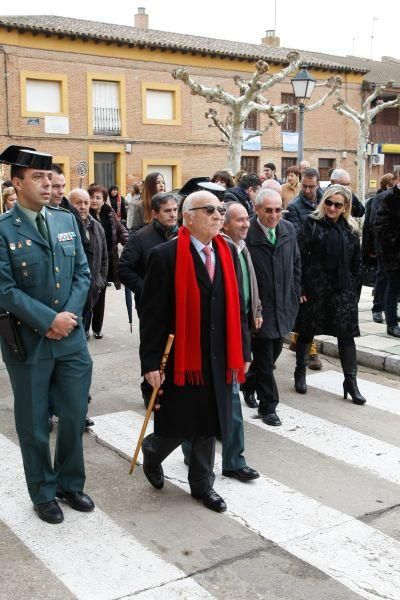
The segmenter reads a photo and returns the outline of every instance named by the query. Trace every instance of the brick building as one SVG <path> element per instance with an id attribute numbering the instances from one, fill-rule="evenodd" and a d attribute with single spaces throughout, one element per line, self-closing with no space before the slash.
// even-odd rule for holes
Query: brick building
<path id="1" fill-rule="evenodd" d="M 191 95 L 184 83 L 173 80 L 171 74 L 174 68 L 186 65 L 194 79 L 211 87 L 219 83 L 228 91 L 235 92 L 234 76 L 250 77 L 257 59 L 267 60 L 272 74 L 286 66 L 289 49 L 273 46 L 275 38 L 265 38 L 260 46 L 165 32 L 148 29 L 148 16 L 140 8 L 132 27 L 50 16 L 16 16 L 0 17 L 0 149 L 11 143 L 24 144 L 51 153 L 64 168 L 69 189 L 80 184 L 76 168 L 80 161 L 87 161 L 88 173 L 81 179 L 84 186 L 95 180 L 104 184 L 116 182 L 124 194 L 128 184 L 141 179 L 151 170 L 161 170 L 165 175 L 168 187 L 176 188 L 189 177 L 208 174 L 225 167 L 227 151 L 218 129 L 209 129 L 209 122 L 204 116 L 208 106 L 203 98 Z M 323 107 L 305 115 L 304 157 L 321 170 L 323 180 L 331 167 L 346 168 L 355 180 L 356 128 L 350 120 L 339 116 L 331 107 L 331 100 Z M 358 60 L 300 51 L 313 76 L 321 82 L 331 75 L 341 75 L 343 82 L 343 93 L 351 105 L 360 105 L 368 65 Z M 262 136 L 261 149 L 244 151 L 242 159 L 245 168 L 259 173 L 265 161 L 274 161 L 279 173 L 284 173 L 288 165 L 296 162 L 296 153 L 282 151 L 282 130 L 296 130 L 296 117 L 291 117 L 281 126 L 275 125 Z M 293 102 L 291 82 L 287 80 L 269 90 L 268 100 L 272 103 Z M 248 128 L 263 128 L 267 118 L 250 116 Z M 312 101 L 322 96 L 325 89 L 316 87 Z M 217 107 L 220 115 L 224 115 L 224 107 Z"/>

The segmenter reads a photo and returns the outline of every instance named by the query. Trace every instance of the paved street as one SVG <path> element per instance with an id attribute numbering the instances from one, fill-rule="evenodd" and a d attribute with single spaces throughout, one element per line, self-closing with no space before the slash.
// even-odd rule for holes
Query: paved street
<path id="1" fill-rule="evenodd" d="M 285 349 L 277 365 L 276 374 L 281 396 L 282 427 L 272 428 L 253 418 L 254 411 L 244 407 L 247 462 L 262 473 L 262 478 L 247 485 L 221 476 L 220 447 L 217 459 L 215 488 L 227 501 L 228 511 L 221 516 L 206 509 L 188 493 L 187 472 L 179 449 L 165 462 L 166 487 L 160 492 L 151 487 L 138 466 L 130 478 L 128 459 L 132 454 L 145 413 L 139 391 L 138 333 L 136 319 L 130 334 L 122 292 L 108 288 L 103 340 L 90 339 L 89 348 L 95 363 L 89 415 L 96 421 L 92 433 L 85 434 L 87 489 L 98 506 L 92 514 L 80 514 L 64 506 L 65 522 L 58 526 L 46 525 L 34 515 L 25 486 L 17 438 L 14 429 L 11 392 L 4 364 L 0 364 L 0 600 L 139 599 L 328 600 L 383 599 L 400 600 L 400 382 L 397 374 L 360 367 L 360 391 L 368 398 L 365 406 L 356 406 L 341 397 L 342 375 L 336 358 L 323 357 L 323 371 L 308 373 L 309 393 L 302 397 L 293 391 L 294 354 Z"/>

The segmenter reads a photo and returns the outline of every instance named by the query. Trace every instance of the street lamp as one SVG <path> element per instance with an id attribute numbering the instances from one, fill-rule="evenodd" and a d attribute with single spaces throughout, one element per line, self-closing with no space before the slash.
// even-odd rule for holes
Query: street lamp
<path id="1" fill-rule="evenodd" d="M 307 65 L 303 64 L 301 69 L 293 79 L 291 79 L 292 88 L 299 107 L 299 128 L 298 151 L 298 165 L 303 159 L 304 133 L 304 113 L 306 101 L 309 100 L 316 84 L 316 80 L 310 76 L 307 69 Z"/>

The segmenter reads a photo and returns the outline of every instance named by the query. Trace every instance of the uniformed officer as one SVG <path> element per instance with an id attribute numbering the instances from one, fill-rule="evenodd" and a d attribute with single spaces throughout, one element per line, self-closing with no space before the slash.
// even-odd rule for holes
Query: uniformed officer
<path id="1" fill-rule="evenodd" d="M 26 352 L 26 360 L 21 362 L 1 338 L 2 355 L 8 371 L 14 395 L 16 428 L 19 438 L 28 490 L 38 516 L 49 523 L 63 522 L 63 513 L 55 498 L 62 498 L 78 511 L 88 512 L 94 509 L 94 502 L 83 491 L 85 477 L 82 441 L 92 369 L 92 361 L 89 355 L 81 316 L 90 283 L 90 274 L 75 218 L 69 212 L 49 207 L 52 156 L 19 146 L 10 146 L 0 156 L 0 162 L 10 164 L 12 181 L 19 199 L 11 211 L 0 216 L 0 306 L 17 317 L 19 333 Z M 59 422 L 54 464 L 50 458 L 47 414 L 49 397 L 52 397 Z"/>

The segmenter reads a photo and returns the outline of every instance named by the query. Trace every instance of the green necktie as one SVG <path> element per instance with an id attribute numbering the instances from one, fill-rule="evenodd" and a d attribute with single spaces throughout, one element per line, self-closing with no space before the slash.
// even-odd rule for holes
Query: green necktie
<path id="1" fill-rule="evenodd" d="M 39 232 L 44 239 L 49 243 L 49 236 L 48 232 L 43 215 L 39 212 L 37 215 L 36 220 L 36 224 Z"/>
<path id="2" fill-rule="evenodd" d="M 268 228 L 268 232 L 267 235 L 268 239 L 272 245 L 275 245 L 276 239 L 276 235 L 275 228 Z"/>

